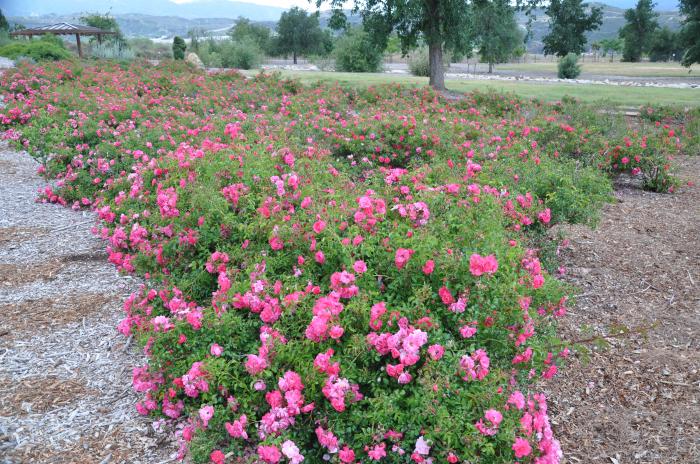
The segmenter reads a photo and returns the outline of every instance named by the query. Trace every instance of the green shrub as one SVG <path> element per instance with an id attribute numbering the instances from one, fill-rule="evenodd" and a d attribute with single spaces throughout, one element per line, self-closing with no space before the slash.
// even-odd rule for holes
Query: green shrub
<path id="1" fill-rule="evenodd" d="M 381 52 L 376 45 L 372 43 L 370 36 L 363 30 L 359 28 L 355 28 L 348 31 L 345 36 L 341 37 L 338 41 L 335 48 L 336 70 L 347 72 L 377 72 L 381 69 L 382 56 Z"/>
<path id="2" fill-rule="evenodd" d="M 136 56 L 135 52 L 131 48 L 122 46 L 116 43 L 103 43 L 92 47 L 91 52 L 92 56 L 99 59 L 106 59 L 122 61 L 128 61 L 133 60 Z"/>
<path id="3" fill-rule="evenodd" d="M 421 76 L 426 77 L 430 76 L 429 57 L 427 49 L 421 48 L 412 54 L 408 62 L 409 69 L 411 73 L 416 76 Z"/>
<path id="4" fill-rule="evenodd" d="M 173 56 L 175 60 L 184 60 L 186 48 L 187 48 L 185 41 L 180 36 L 175 36 L 173 40 L 172 51 L 173 49 Z"/>
<path id="5" fill-rule="evenodd" d="M 128 40 L 128 46 L 134 53 L 137 58 L 154 59 L 163 59 L 171 57 L 171 51 L 167 44 L 153 42 L 150 38 L 134 38 Z"/>
<path id="6" fill-rule="evenodd" d="M 251 69 L 259 66 L 262 60 L 262 51 L 255 42 L 248 38 L 234 42 L 229 42 L 222 46 L 221 53 L 221 63 L 225 68 Z"/>
<path id="7" fill-rule="evenodd" d="M 26 57 L 31 58 L 36 61 L 54 61 L 71 58 L 71 53 L 61 46 L 54 42 L 41 39 L 42 40 L 16 41 L 0 47 L 0 56 L 4 56 L 13 59 L 20 57 Z"/>
<path id="8" fill-rule="evenodd" d="M 581 72 L 581 68 L 578 62 L 578 56 L 573 53 L 569 53 L 559 61 L 558 68 L 558 77 L 561 79 L 574 79 L 579 76 Z"/>

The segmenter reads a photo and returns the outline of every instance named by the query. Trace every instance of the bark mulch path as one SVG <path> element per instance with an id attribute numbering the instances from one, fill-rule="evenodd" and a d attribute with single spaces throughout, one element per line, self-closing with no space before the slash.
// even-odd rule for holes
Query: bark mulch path
<path id="1" fill-rule="evenodd" d="M 566 461 L 572 463 L 700 463 L 700 457 L 700 332 L 700 156 L 677 159 L 678 174 L 687 183 L 674 194 L 656 194 L 620 184 L 616 191 L 617 203 L 606 206 L 600 225 L 594 230 L 577 226 L 564 228 L 571 244 L 561 252 L 567 274 L 562 278 L 579 287 L 581 294 L 561 324 L 562 337 L 569 340 L 582 340 L 590 352 L 571 361 L 548 386 L 555 433 L 561 441 Z M 597 343 L 599 336 L 604 336 L 605 343 Z"/>
<path id="2" fill-rule="evenodd" d="M 131 389 L 131 367 L 144 364 L 145 358 L 134 345 L 126 346 L 126 339 L 115 331 L 122 314 L 121 305 L 124 298 L 139 285 L 136 280 L 118 274 L 107 260 L 103 243 L 89 232 L 95 218 L 87 212 L 76 212 L 60 206 L 35 202 L 37 191 L 45 182 L 35 174 L 38 165 L 25 153 L 18 153 L 0 143 L 0 315 L 0 464 L 61 463 L 168 463 L 174 446 L 168 437 L 154 432 L 149 419 L 138 416 L 134 406 L 139 397 Z"/>

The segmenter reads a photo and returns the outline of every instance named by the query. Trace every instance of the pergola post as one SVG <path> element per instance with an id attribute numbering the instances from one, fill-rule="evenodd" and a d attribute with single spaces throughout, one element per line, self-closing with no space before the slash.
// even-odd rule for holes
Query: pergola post
<path id="1" fill-rule="evenodd" d="M 81 47 L 80 34 L 76 34 L 76 40 L 77 44 L 78 52 L 80 58 L 83 58 L 82 49 Z"/>

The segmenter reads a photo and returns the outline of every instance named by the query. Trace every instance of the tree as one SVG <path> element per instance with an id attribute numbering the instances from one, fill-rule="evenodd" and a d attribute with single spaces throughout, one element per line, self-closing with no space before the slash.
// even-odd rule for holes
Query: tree
<path id="1" fill-rule="evenodd" d="M 335 54 L 336 68 L 339 71 L 352 72 L 377 72 L 381 66 L 382 58 L 382 50 L 376 46 L 373 42 L 370 35 L 361 27 L 355 27 L 347 30 L 345 34 L 338 39 L 335 48 Z"/>
<path id="2" fill-rule="evenodd" d="M 239 17 L 234 25 L 229 32 L 229 36 L 236 42 L 241 42 L 249 40 L 255 43 L 259 49 L 266 51 L 270 50 L 271 31 L 268 27 L 258 24 L 254 24 L 247 18 Z"/>
<path id="3" fill-rule="evenodd" d="M 651 42 L 654 32 L 658 27 L 658 23 L 656 19 L 659 15 L 653 11 L 654 5 L 651 0 L 638 0 L 635 8 L 626 10 L 624 16 L 627 21 L 625 25 L 620 31 L 620 35 L 624 40 L 623 61 L 636 62 L 640 61 L 643 53 L 647 53 L 650 48 Z"/>
<path id="4" fill-rule="evenodd" d="M 473 49 L 473 36 L 465 25 L 470 25 L 473 12 L 471 5 L 488 3 L 492 0 L 354 0 L 354 11 L 361 13 L 365 29 L 372 35 L 375 43 L 383 49 L 386 44 L 387 39 L 393 31 L 397 34 L 401 42 L 401 48 L 404 55 L 419 44 L 419 40 L 428 45 L 430 75 L 429 84 L 439 90 L 445 89 L 443 56 L 444 52 L 457 52 L 466 54 Z M 342 10 L 346 0 L 316 0 L 319 7 L 325 2 L 330 3 L 333 10 L 333 15 L 330 24 L 336 27 L 343 23 L 344 14 Z M 521 8 L 531 8 L 539 4 L 542 0 L 517 0 L 516 4 Z"/>
<path id="5" fill-rule="evenodd" d="M 114 32 L 116 34 L 105 36 L 105 40 L 116 43 L 120 48 L 126 47 L 127 43 L 119 26 L 115 18 L 111 16 L 109 12 L 104 14 L 96 13 L 87 13 L 80 17 L 80 21 L 85 25 L 97 28 Z M 91 37 L 90 42 L 93 42 L 95 39 Z"/>
<path id="6" fill-rule="evenodd" d="M 172 48 L 173 52 L 173 56 L 175 60 L 183 60 L 185 56 L 185 53 L 187 46 L 183 38 L 179 37 L 180 36 L 175 36 L 173 40 Z"/>
<path id="7" fill-rule="evenodd" d="M 624 47 L 624 43 L 622 39 L 618 37 L 614 38 L 608 39 L 600 39 L 600 45 L 603 51 L 603 56 L 610 54 L 610 61 L 613 62 L 615 53 L 621 53 Z"/>
<path id="8" fill-rule="evenodd" d="M 0 10 L 0 31 L 5 31 L 6 33 L 9 29 L 9 24 L 1 9 Z"/>
<path id="9" fill-rule="evenodd" d="M 512 57 L 521 55 L 524 51 L 524 34 L 520 29 L 515 18 L 515 12 L 508 0 L 497 0 L 490 2 L 475 3 L 474 7 L 472 31 L 479 48 L 480 61 L 489 63 L 488 73 L 492 73 L 494 64 L 508 61 Z"/>
<path id="10" fill-rule="evenodd" d="M 700 63 L 700 0 L 680 0 L 680 11 L 685 17 L 680 34 L 680 40 L 682 44 L 686 49 L 682 58 L 682 64 L 688 68 L 694 63 Z"/>
<path id="11" fill-rule="evenodd" d="M 302 54 L 312 53 L 320 51 L 323 41 L 323 34 L 320 28 L 317 14 L 308 15 L 306 11 L 298 7 L 295 7 L 283 13 L 277 25 L 277 43 L 276 50 L 282 54 L 292 53 L 294 65 L 297 63 L 297 55 Z"/>
<path id="12" fill-rule="evenodd" d="M 196 27 L 188 30 L 187 36 L 190 40 L 190 49 L 194 52 L 198 54 L 200 53 L 200 48 L 202 40 L 206 37 L 207 33 L 203 28 Z"/>
<path id="13" fill-rule="evenodd" d="M 683 51 L 680 42 L 679 34 L 672 31 L 666 26 L 656 30 L 652 38 L 649 53 L 650 61 L 666 61 L 681 57 Z"/>
<path id="14" fill-rule="evenodd" d="M 586 38 L 585 33 L 599 28 L 602 23 L 602 9 L 598 7 L 589 7 L 589 3 L 584 3 L 580 0 L 551 0 L 544 12 L 550 17 L 550 26 L 548 34 L 544 38 L 544 53 L 563 57 L 570 53 L 578 55 L 585 51 Z M 590 8 L 590 13 L 585 12 Z"/>
<path id="15" fill-rule="evenodd" d="M 597 61 L 599 51 L 601 50 L 601 43 L 599 41 L 591 43 L 591 50 L 593 51 L 594 57 L 594 61 Z"/>

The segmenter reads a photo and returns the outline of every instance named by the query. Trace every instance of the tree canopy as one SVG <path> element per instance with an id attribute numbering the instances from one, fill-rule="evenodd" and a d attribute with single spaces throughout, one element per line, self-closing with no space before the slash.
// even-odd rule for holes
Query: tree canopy
<path id="1" fill-rule="evenodd" d="M 97 13 L 87 13 L 80 17 L 80 22 L 86 25 L 104 30 L 115 32 L 115 35 L 105 36 L 105 40 L 111 41 L 116 43 L 120 46 L 126 46 L 126 41 L 120 28 L 115 18 L 108 13 L 103 14 Z M 92 37 L 91 41 L 95 39 Z"/>
<path id="2" fill-rule="evenodd" d="M 610 54 L 610 59 L 613 60 L 615 53 L 621 53 L 624 47 L 624 43 L 622 39 L 618 37 L 614 37 L 616 38 L 602 39 L 599 41 L 600 45 L 603 51 L 603 56 Z"/>
<path id="3" fill-rule="evenodd" d="M 588 3 L 584 3 L 580 0 L 551 0 L 545 11 L 550 19 L 550 28 L 548 33 L 544 38 L 544 53 L 550 55 L 565 56 L 569 53 L 580 54 L 584 52 L 587 41 L 585 33 L 599 28 L 602 23 L 602 9 L 598 7 L 590 7 Z M 590 13 L 586 12 L 590 9 Z"/>
<path id="4" fill-rule="evenodd" d="M 395 31 L 400 40 L 402 52 L 406 53 L 417 46 L 420 39 L 428 45 L 430 74 L 430 85 L 437 89 L 444 89 L 443 52 L 455 52 L 467 54 L 473 47 L 473 39 L 469 27 L 473 13 L 472 5 L 482 5 L 490 2 L 490 0 L 354 0 L 353 11 L 361 14 L 365 28 L 373 38 L 374 42 L 383 46 L 391 33 Z M 330 24 L 335 27 L 342 26 L 345 16 L 342 9 L 345 5 L 345 0 L 316 0 L 317 7 L 329 2 L 334 13 Z M 516 0 L 517 7 L 538 5 L 541 0 Z"/>
<path id="5" fill-rule="evenodd" d="M 239 17 L 234 25 L 229 32 L 229 36 L 235 41 L 239 42 L 247 40 L 250 40 L 256 44 L 262 51 L 270 51 L 271 30 L 264 25 L 252 23 L 249 18 Z"/>
<path id="6" fill-rule="evenodd" d="M 9 29 L 9 24 L 1 9 L 0 10 L 0 31 L 8 31 Z"/>
<path id="7" fill-rule="evenodd" d="M 324 35 L 320 27 L 318 19 L 318 14 L 313 14 L 309 15 L 306 11 L 298 7 L 295 7 L 283 13 L 282 14 L 276 29 L 278 34 L 276 48 L 277 52 L 284 54 L 291 53 L 293 56 L 293 62 L 297 64 L 297 56 L 300 54 L 311 53 L 321 51 L 324 40 Z"/>
<path id="8" fill-rule="evenodd" d="M 700 0 L 680 0 L 680 11 L 685 17 L 680 35 L 680 39 L 683 45 L 686 49 L 682 58 L 682 64 L 688 67 L 695 63 L 700 63 Z"/>
<path id="9" fill-rule="evenodd" d="M 489 63 L 489 73 L 493 72 L 493 64 L 505 62 L 511 58 L 524 53 L 524 34 L 517 23 L 515 16 L 515 11 L 508 0 L 497 0 L 490 2 L 481 2 L 474 5 L 472 31 L 477 44 L 481 61 Z"/>
<path id="10" fill-rule="evenodd" d="M 624 16 L 627 21 L 625 25 L 620 31 L 620 37 L 624 39 L 623 61 L 637 62 L 641 60 L 643 54 L 649 51 L 654 33 L 658 26 L 657 18 L 658 14 L 653 11 L 654 3 L 650 0 L 639 0 L 634 8 L 626 10 Z"/>

